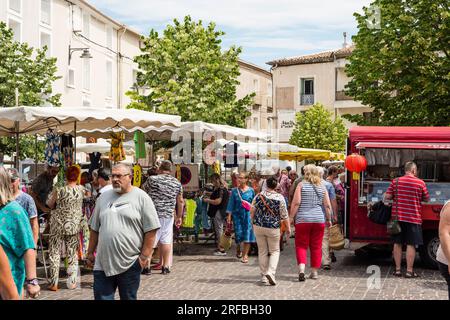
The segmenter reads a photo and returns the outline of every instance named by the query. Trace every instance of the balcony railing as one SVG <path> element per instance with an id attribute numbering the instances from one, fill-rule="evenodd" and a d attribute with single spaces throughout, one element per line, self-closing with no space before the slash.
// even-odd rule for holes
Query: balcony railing
<path id="1" fill-rule="evenodd" d="M 345 94 L 345 91 L 336 91 L 336 101 L 350 100 L 354 100 L 353 99 L 352 97 Z"/>
<path id="2" fill-rule="evenodd" d="M 301 105 L 313 105 L 314 103 L 314 96 L 313 94 L 311 95 L 302 94 L 301 97 Z"/>

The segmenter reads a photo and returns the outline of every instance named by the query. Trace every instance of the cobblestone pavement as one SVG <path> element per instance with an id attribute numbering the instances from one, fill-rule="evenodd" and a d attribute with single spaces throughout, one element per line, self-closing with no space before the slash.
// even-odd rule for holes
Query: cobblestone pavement
<path id="1" fill-rule="evenodd" d="M 251 256 L 248 264 L 241 263 L 234 255 L 234 247 L 229 251 L 228 256 L 218 257 L 212 255 L 214 247 L 209 244 L 185 244 L 181 255 L 175 255 L 172 271 L 169 275 L 163 275 L 157 270 L 152 275 L 142 276 L 137 299 L 194 299 L 247 300 L 260 299 L 264 300 L 285 299 L 289 300 L 296 299 L 371 300 L 379 299 L 424 300 L 448 300 L 445 282 L 438 271 L 421 268 L 419 263 L 414 270 L 421 276 L 416 279 L 397 278 L 391 275 L 393 269 L 390 258 L 378 258 L 369 260 L 356 257 L 351 250 L 336 251 L 337 262 L 332 264 L 332 271 L 320 271 L 318 280 L 307 279 L 306 282 L 298 283 L 293 238 L 281 254 L 276 279 L 278 283 L 276 287 L 261 284 L 257 257 Z M 81 274 L 81 287 L 74 290 L 66 290 L 65 279 L 60 279 L 60 291 L 52 292 L 45 289 L 46 286 L 42 280 L 42 293 L 39 299 L 52 300 L 93 300 L 93 277 L 91 272 Z M 379 288 L 368 289 L 368 283 L 376 285 L 377 281 L 371 278 L 372 273 L 367 273 L 367 268 L 370 264 L 380 267 Z"/>

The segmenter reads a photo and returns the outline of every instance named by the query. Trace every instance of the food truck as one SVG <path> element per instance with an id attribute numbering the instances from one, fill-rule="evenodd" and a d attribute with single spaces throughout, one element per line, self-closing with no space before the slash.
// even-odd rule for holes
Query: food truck
<path id="1" fill-rule="evenodd" d="M 427 267 L 437 267 L 436 252 L 439 244 L 438 229 L 440 211 L 446 200 L 450 199 L 450 127 L 354 127 L 349 130 L 347 149 L 347 155 L 355 153 L 365 156 L 367 163 L 367 168 L 358 174 L 348 172 L 347 179 L 349 187 L 344 224 L 344 231 L 353 248 L 360 247 L 371 244 L 389 244 L 389 236 L 386 231 L 386 226 L 373 223 L 367 217 L 369 203 L 374 203 L 382 199 L 392 180 L 397 177 L 404 175 L 404 166 L 407 161 L 414 161 L 418 168 L 418 177 L 426 183 L 430 196 L 430 201 L 422 204 L 423 208 L 422 216 L 423 222 L 422 226 L 424 239 L 424 245 L 419 248 L 420 257 Z"/>

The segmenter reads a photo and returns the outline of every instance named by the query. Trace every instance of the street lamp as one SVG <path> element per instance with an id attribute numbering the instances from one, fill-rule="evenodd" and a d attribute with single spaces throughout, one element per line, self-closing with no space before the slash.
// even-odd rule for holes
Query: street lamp
<path id="1" fill-rule="evenodd" d="M 78 51 L 83 51 L 80 57 L 80 58 L 84 59 L 88 59 L 93 58 L 91 54 L 90 53 L 89 48 L 71 48 L 70 44 L 69 46 L 69 56 L 68 63 L 70 66 L 71 59 L 73 52 Z"/>

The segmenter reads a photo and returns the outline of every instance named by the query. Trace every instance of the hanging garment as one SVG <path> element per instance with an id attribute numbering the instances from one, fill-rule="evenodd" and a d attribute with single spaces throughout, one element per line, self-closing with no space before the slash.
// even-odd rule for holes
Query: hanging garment
<path id="1" fill-rule="evenodd" d="M 101 153 L 97 152 L 95 152 L 89 154 L 90 163 L 89 170 L 89 175 L 92 175 L 92 172 L 95 170 L 100 168 L 101 166 Z"/>
<path id="2" fill-rule="evenodd" d="M 49 129 L 46 133 L 46 140 L 45 159 L 46 163 L 51 166 L 59 166 L 60 164 L 60 140 L 61 142 L 60 136 L 56 134 L 53 130 Z"/>
<path id="3" fill-rule="evenodd" d="M 194 223 L 195 213 L 197 208 L 197 204 L 195 200 L 191 199 L 186 199 L 185 201 L 186 211 L 186 215 L 183 222 L 182 226 L 186 228 L 192 228 L 194 227 Z"/>
<path id="4" fill-rule="evenodd" d="M 136 160 L 139 159 L 145 159 L 146 157 L 145 138 L 145 137 L 144 133 L 140 131 L 136 131 L 134 135 L 135 151 L 135 156 Z"/>
<path id="5" fill-rule="evenodd" d="M 74 151 L 73 136 L 69 134 L 63 134 L 61 137 L 61 150 L 63 155 L 65 167 L 67 168 L 74 164 Z"/>
<path id="6" fill-rule="evenodd" d="M 116 162 L 125 160 L 126 156 L 125 157 L 125 152 L 123 146 L 124 135 L 121 131 L 120 133 L 111 133 L 111 146 L 109 158 L 114 161 Z"/>

